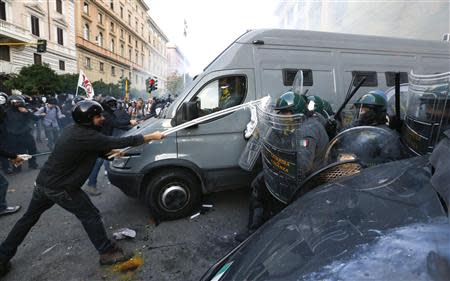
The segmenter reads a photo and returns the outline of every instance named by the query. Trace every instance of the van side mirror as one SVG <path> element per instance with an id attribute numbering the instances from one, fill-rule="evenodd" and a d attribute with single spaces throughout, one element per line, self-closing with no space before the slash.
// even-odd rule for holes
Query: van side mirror
<path id="1" fill-rule="evenodd" d="M 176 125 L 179 125 L 187 122 L 197 118 L 199 117 L 198 102 L 194 101 L 189 101 L 191 102 L 186 102 L 182 104 L 176 115 Z"/>

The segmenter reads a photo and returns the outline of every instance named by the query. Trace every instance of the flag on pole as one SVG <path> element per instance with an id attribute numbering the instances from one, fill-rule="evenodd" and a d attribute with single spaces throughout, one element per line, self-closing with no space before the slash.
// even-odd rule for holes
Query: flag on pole
<path id="1" fill-rule="evenodd" d="M 83 88 L 85 91 L 87 95 L 87 99 L 88 99 L 92 100 L 94 96 L 94 90 L 91 83 L 88 79 L 87 77 L 81 69 L 80 71 L 79 78 L 77 86 Z"/>

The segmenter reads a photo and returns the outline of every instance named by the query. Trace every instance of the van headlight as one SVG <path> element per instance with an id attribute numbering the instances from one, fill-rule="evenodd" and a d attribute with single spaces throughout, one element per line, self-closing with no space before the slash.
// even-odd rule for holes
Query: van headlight
<path id="1" fill-rule="evenodd" d="M 123 157 L 115 158 L 112 162 L 112 166 L 115 168 L 121 168 L 121 169 L 125 168 L 127 163 L 131 157 L 130 156 L 127 156 Z"/>

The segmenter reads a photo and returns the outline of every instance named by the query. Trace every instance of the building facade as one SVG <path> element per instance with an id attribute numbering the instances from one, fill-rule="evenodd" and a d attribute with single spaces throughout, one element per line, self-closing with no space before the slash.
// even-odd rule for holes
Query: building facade
<path id="1" fill-rule="evenodd" d="M 153 25 L 148 13 L 149 8 L 143 0 L 80 0 L 75 2 L 76 41 L 78 68 L 84 71 L 91 81 L 101 80 L 106 83 L 116 83 L 123 77 L 127 77 L 131 83 L 131 87 L 140 90 L 145 90 L 145 80 L 151 76 L 158 76 L 162 81 L 165 76 L 164 70 L 165 52 L 159 50 L 164 50 L 167 40 L 161 40 L 163 33 Z"/>
<path id="2" fill-rule="evenodd" d="M 74 1 L 68 0 L 12 1 L 14 0 L 0 0 L 0 42 L 5 44 L 14 43 L 32 43 L 29 45 L 6 45 L 0 46 L 0 73 L 5 74 L 14 73 L 18 73 L 22 67 L 34 64 L 47 64 L 59 74 L 72 73 L 76 73 L 77 71 L 75 40 Z M 43 39 L 47 40 L 47 51 L 43 53 L 38 53 L 36 44 L 38 39 Z"/>
<path id="3" fill-rule="evenodd" d="M 173 75 L 177 76 L 181 76 L 181 80 L 182 82 L 180 86 L 180 93 L 192 80 L 188 73 L 190 66 L 189 62 L 181 51 L 178 46 L 173 43 L 168 43 L 167 46 L 168 71 L 169 77 L 173 76 Z"/>
<path id="4" fill-rule="evenodd" d="M 311 30 L 369 35 L 431 40 L 442 40 L 444 34 L 449 32 L 450 26 L 449 22 L 450 10 L 448 1 L 344 1 L 305 0 L 301 1 L 280 1 L 276 11 L 279 21 L 279 28 Z"/>

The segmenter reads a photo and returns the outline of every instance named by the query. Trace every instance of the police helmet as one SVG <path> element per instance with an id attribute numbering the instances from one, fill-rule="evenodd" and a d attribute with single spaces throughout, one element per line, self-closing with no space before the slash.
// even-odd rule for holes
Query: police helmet
<path id="1" fill-rule="evenodd" d="M 92 119 L 93 117 L 101 114 L 103 110 L 103 108 L 98 102 L 90 100 L 85 100 L 78 102 L 72 111 L 72 117 L 75 122 L 75 123 L 83 125 L 91 125 L 92 123 Z"/>
<path id="2" fill-rule="evenodd" d="M 24 98 L 18 95 L 13 95 L 8 98 L 9 105 L 10 104 L 16 107 L 24 107 L 26 103 Z"/>
<path id="3" fill-rule="evenodd" d="M 367 93 L 361 97 L 354 103 L 356 111 L 356 115 L 355 117 L 358 125 L 369 125 L 384 124 L 386 123 L 387 105 L 387 101 L 380 95 L 373 93 Z"/>
<path id="4" fill-rule="evenodd" d="M 112 109 L 110 110 L 115 111 L 117 108 L 117 102 L 116 98 L 115 98 L 111 96 L 106 96 L 103 102 L 105 109 Z"/>
<path id="5" fill-rule="evenodd" d="M 324 103 L 322 99 L 318 96 L 312 95 L 306 97 L 307 101 L 307 107 L 308 111 L 313 111 L 320 114 L 324 115 Z"/>
<path id="6" fill-rule="evenodd" d="M 276 104 L 274 109 L 279 112 L 284 112 L 288 111 L 292 113 L 293 114 L 305 114 L 307 113 L 306 102 L 304 97 L 297 94 L 292 91 L 288 91 L 280 96 L 276 102 Z"/>

